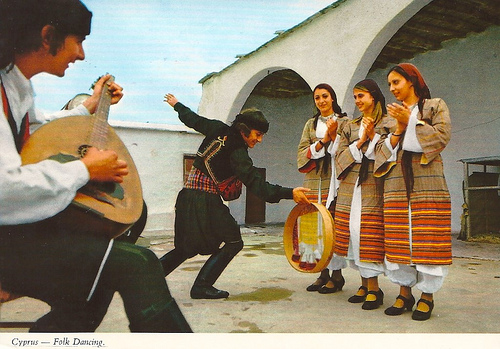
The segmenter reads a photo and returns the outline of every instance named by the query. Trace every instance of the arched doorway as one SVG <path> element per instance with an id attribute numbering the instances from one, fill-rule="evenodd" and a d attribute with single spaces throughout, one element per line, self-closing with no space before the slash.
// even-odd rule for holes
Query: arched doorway
<path id="1" fill-rule="evenodd" d="M 253 107 L 260 109 L 264 114 L 270 123 L 270 129 L 264 138 L 263 143 L 258 145 L 255 149 L 250 149 L 249 153 L 255 165 L 268 182 L 285 186 L 296 186 L 302 184 L 303 177 L 297 170 L 296 162 L 297 148 L 305 121 L 314 114 L 314 106 L 311 87 L 301 76 L 291 69 L 281 69 L 267 75 L 257 83 L 246 100 L 242 109 Z M 268 205 L 262 200 L 248 193 L 245 200 L 230 205 L 238 221 L 247 224 L 269 223 L 284 221 L 291 208 L 293 201 L 283 202 L 278 205 Z"/>

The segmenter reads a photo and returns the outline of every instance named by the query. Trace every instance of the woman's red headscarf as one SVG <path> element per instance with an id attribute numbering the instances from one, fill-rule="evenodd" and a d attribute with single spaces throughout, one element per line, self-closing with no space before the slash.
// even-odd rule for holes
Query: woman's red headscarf
<path id="1" fill-rule="evenodd" d="M 425 99 L 430 99 L 431 97 L 430 91 L 422 76 L 417 67 L 412 64 L 408 63 L 401 63 L 391 68 L 388 75 L 393 71 L 398 73 L 413 84 L 415 93 L 418 98 L 419 98 L 418 105 L 420 113 L 422 113 L 423 105 Z"/>
<path id="2" fill-rule="evenodd" d="M 414 85 L 416 95 L 420 98 L 427 99 L 431 98 L 429 89 L 422 76 L 418 69 L 413 64 L 407 63 L 402 63 L 398 65 L 407 75 L 409 79 Z"/>

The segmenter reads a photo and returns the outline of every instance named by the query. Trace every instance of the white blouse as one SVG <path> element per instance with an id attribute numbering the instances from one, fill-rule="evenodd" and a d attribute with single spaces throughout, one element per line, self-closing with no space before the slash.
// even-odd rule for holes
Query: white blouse
<path id="1" fill-rule="evenodd" d="M 418 105 L 413 105 L 405 134 L 403 142 L 402 149 L 405 150 L 422 154 L 423 150 L 418 140 L 416 133 L 416 125 L 418 120 L 417 118 L 419 110 Z M 393 148 L 390 142 L 391 138 L 392 137 L 388 136 L 385 141 L 387 148 L 392 150 L 392 155 L 386 162 L 392 162 L 396 161 L 397 157 L 397 152 L 401 143 L 399 143 Z"/>
<path id="2" fill-rule="evenodd" d="M 337 151 L 340 139 L 340 135 L 339 137 L 338 134 L 334 142 L 330 142 L 326 150 L 330 154 L 331 158 L 331 173 L 332 173 L 329 187 L 329 191 L 326 203 L 326 207 L 329 207 L 337 195 L 337 192 L 340 182 L 337 178 L 336 174 L 334 161 L 335 155 Z M 322 139 L 325 135 L 327 131 L 326 119 L 333 118 L 335 121 L 338 118 L 336 114 L 331 115 L 326 117 L 319 116 L 316 128 L 316 138 Z M 323 147 L 318 151 L 316 151 L 316 146 L 318 141 L 313 143 L 310 147 L 311 159 L 319 159 L 325 156 L 325 148 Z"/>

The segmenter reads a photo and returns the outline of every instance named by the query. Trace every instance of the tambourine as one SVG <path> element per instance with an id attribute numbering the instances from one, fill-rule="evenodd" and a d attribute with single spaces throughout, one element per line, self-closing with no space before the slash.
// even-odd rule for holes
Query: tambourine
<path id="1" fill-rule="evenodd" d="M 300 272 L 313 273 L 319 272 L 326 268 L 332 257 L 335 238 L 334 220 L 332 216 L 325 206 L 317 203 L 312 203 L 308 205 L 296 205 L 291 211 L 285 223 L 283 237 L 284 248 L 287 259 L 292 267 Z"/>

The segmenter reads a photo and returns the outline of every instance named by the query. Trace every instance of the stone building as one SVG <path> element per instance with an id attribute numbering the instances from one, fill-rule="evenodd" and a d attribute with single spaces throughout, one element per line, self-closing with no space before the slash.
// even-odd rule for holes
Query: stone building
<path id="1" fill-rule="evenodd" d="M 462 190 L 463 172 L 460 158 L 500 155 L 500 119 L 496 111 L 500 104 L 497 85 L 500 75 L 500 2 L 488 0 L 340 0 L 247 54 L 240 57 L 236 62 L 219 72 L 210 74 L 202 79 L 203 92 L 199 110 L 201 114 L 230 121 L 239 110 L 250 106 L 260 108 L 270 120 L 271 127 L 262 144 L 251 150 L 251 155 L 257 167 L 266 168 L 266 177 L 271 182 L 293 186 L 301 184 L 302 178 L 296 167 L 296 151 L 304 122 L 313 114 L 312 87 L 324 81 L 333 86 L 343 110 L 352 116 L 355 109 L 352 96 L 352 88 L 355 83 L 367 77 L 378 81 L 389 103 L 395 101 L 387 87 L 386 74 L 391 66 L 401 62 L 410 62 L 419 67 L 430 88 L 432 96 L 444 98 L 450 109 L 452 120 L 452 140 L 444 152 L 445 172 L 452 197 L 453 231 L 459 231 L 463 199 Z M 284 221 L 293 204 L 266 205 L 265 217 L 256 218 L 248 214 L 261 208 L 252 201 L 243 199 L 229 205 L 240 222 L 257 219 L 272 222 Z"/>
<path id="2" fill-rule="evenodd" d="M 459 232 L 463 198 L 462 190 L 463 172 L 461 159 L 500 155 L 500 101 L 497 83 L 500 79 L 500 2 L 488 0 L 339 0 L 289 30 L 277 32 L 275 38 L 236 60 L 222 71 L 209 74 L 200 80 L 203 90 L 198 112 L 210 118 L 218 118 L 229 123 L 240 110 L 249 107 L 256 107 L 264 111 L 272 125 L 262 144 L 249 151 L 256 166 L 264 169 L 268 181 L 289 186 L 302 185 L 303 175 L 296 170 L 296 151 L 304 123 L 313 114 L 312 87 L 324 81 L 334 86 L 342 109 L 352 116 L 355 111 L 352 95 L 352 85 L 368 76 L 379 82 L 388 102 L 395 101 L 387 88 L 386 75 L 391 66 L 400 62 L 410 62 L 419 67 L 430 88 L 432 96 L 444 98 L 450 109 L 452 120 L 452 139 L 443 154 L 446 175 L 452 198 L 452 229 Z M 150 210 L 149 231 L 173 229 L 175 196 L 182 186 L 184 176 L 201 140 L 201 136 L 185 128 L 160 125 L 138 125 L 127 123 L 116 123 L 117 130 L 135 159 L 143 182 L 144 194 Z M 245 193 L 242 198 L 228 204 L 239 223 L 264 222 L 269 223 L 284 222 L 294 203 L 288 200 L 278 204 L 265 204 Z"/>

